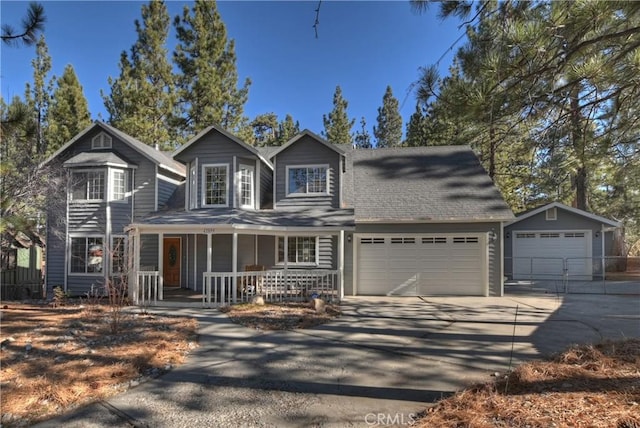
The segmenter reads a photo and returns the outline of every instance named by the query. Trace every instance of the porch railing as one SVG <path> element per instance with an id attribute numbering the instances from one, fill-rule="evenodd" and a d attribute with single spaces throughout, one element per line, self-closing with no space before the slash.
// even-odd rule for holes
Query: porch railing
<path id="1" fill-rule="evenodd" d="M 137 275 L 137 292 L 134 298 L 134 303 L 142 306 L 149 305 L 153 305 L 157 304 L 158 300 L 163 300 L 163 291 L 160 285 L 160 272 L 156 271 L 139 271 Z"/>
<path id="2" fill-rule="evenodd" d="M 304 301 L 314 296 L 321 298 L 327 301 L 339 301 L 340 270 L 271 270 L 233 273 L 225 272 L 203 272 L 203 282 L 204 286 L 202 299 L 203 305 L 210 304 L 219 304 L 223 305 L 241 302 L 247 302 L 256 296 L 262 296 L 266 302 L 299 301 Z"/>

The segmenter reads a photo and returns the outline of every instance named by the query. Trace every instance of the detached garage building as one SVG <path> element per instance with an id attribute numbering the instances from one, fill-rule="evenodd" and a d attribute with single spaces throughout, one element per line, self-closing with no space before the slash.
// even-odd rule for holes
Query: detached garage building
<path id="1" fill-rule="evenodd" d="M 515 220 L 507 224 L 504 229 L 505 267 L 505 274 L 512 279 L 561 279 L 566 274 L 568 279 L 591 280 L 594 274 L 602 274 L 603 258 L 611 253 L 614 230 L 622 225 L 619 223 L 591 213 L 554 202 L 522 214 Z"/>
<path id="2" fill-rule="evenodd" d="M 355 219 L 355 233 L 347 235 L 345 253 L 345 295 L 426 295 L 502 296 L 503 292 L 502 226 L 504 222 L 513 220 L 513 214 L 471 149 L 465 146 L 435 146 L 429 147 L 354 150 L 347 152 L 345 180 L 345 200 L 353 204 Z"/>

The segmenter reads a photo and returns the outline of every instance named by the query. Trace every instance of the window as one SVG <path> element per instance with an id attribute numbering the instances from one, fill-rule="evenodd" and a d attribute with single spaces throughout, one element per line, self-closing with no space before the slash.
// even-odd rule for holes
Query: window
<path id="1" fill-rule="evenodd" d="M 540 238 L 558 238 L 560 237 L 560 233 L 540 233 Z"/>
<path id="2" fill-rule="evenodd" d="M 454 237 L 453 239 L 453 243 L 478 243 L 479 241 L 477 237 Z"/>
<path id="3" fill-rule="evenodd" d="M 112 200 L 124 200 L 126 196 L 127 189 L 126 184 L 126 175 L 125 171 L 121 170 L 113 170 L 112 187 Z"/>
<path id="4" fill-rule="evenodd" d="M 534 233 L 517 233 L 516 236 L 517 239 L 525 239 L 536 238 L 536 234 Z"/>
<path id="5" fill-rule="evenodd" d="M 446 244 L 447 242 L 447 238 L 445 237 L 423 237 L 422 240 L 422 244 Z"/>
<path id="6" fill-rule="evenodd" d="M 385 238 L 361 238 L 360 243 L 363 244 L 385 244 Z"/>
<path id="7" fill-rule="evenodd" d="M 564 233 L 564 237 L 567 238 L 583 238 L 585 237 L 585 233 L 583 232 L 566 232 L 568 233 Z"/>
<path id="8" fill-rule="evenodd" d="M 104 200 L 105 180 L 105 171 L 87 171 L 85 172 L 74 172 L 72 175 L 72 200 L 96 200 L 94 201 Z"/>
<path id="9" fill-rule="evenodd" d="M 204 183 L 203 188 L 203 206 L 228 206 L 227 196 L 228 194 L 228 165 L 203 165 L 203 172 Z"/>
<path id="10" fill-rule="evenodd" d="M 92 143 L 92 149 L 111 148 L 112 146 L 112 138 L 108 135 L 103 132 L 102 132 L 94 137 L 93 136 Z"/>
<path id="11" fill-rule="evenodd" d="M 317 264 L 317 237 L 287 237 L 288 245 L 287 264 Z M 278 247 L 278 263 L 284 263 L 284 256 L 285 252 L 284 245 L 284 237 L 278 237 L 277 245 Z"/>
<path id="12" fill-rule="evenodd" d="M 393 237 L 395 238 L 391 238 L 391 244 L 415 244 L 415 238 L 411 238 Z"/>
<path id="13" fill-rule="evenodd" d="M 550 221 L 554 221 L 557 220 L 557 208 L 553 207 L 546 210 L 546 220 Z"/>
<path id="14" fill-rule="evenodd" d="M 71 254 L 70 273 L 101 273 L 103 270 L 103 237 L 73 237 L 71 240 Z"/>
<path id="15" fill-rule="evenodd" d="M 287 193 L 290 195 L 326 195 L 329 193 L 328 188 L 328 166 L 310 166 L 306 167 L 287 167 Z"/>
<path id="16" fill-rule="evenodd" d="M 254 206 L 253 198 L 254 180 L 254 168 L 251 166 L 245 165 L 241 165 L 238 173 L 239 201 L 240 206 L 243 207 L 253 208 Z"/>
<path id="17" fill-rule="evenodd" d="M 112 274 L 121 274 L 125 273 L 126 265 L 126 237 L 122 236 L 113 236 L 111 241 L 111 270 Z"/>

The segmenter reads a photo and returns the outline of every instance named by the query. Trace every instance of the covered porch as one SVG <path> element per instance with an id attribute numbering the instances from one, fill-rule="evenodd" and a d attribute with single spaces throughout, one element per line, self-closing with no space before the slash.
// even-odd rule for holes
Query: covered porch
<path id="1" fill-rule="evenodd" d="M 353 230 L 352 211 L 339 221 L 334 216 L 300 216 L 301 212 L 296 212 L 297 223 L 290 221 L 293 214 L 253 212 L 252 221 L 238 222 L 240 214 L 213 212 L 181 212 L 182 216 L 165 214 L 153 217 L 142 223 L 134 224 L 128 228 L 130 265 L 129 296 L 134 304 L 149 306 L 211 307 L 249 301 L 260 295 L 267 301 L 303 301 L 315 296 L 331 301 L 338 301 L 344 296 L 344 264 L 345 232 Z"/>

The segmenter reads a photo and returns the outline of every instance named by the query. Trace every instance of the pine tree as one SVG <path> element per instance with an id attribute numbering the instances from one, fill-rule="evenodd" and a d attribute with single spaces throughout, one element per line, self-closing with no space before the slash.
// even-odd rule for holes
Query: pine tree
<path id="1" fill-rule="evenodd" d="M 323 115 L 324 130 L 321 134 L 329 141 L 336 144 L 353 144 L 353 137 L 351 133 L 351 129 L 355 123 L 355 119 L 349 119 L 347 113 L 348 102 L 343 98 L 340 86 L 337 86 L 333 97 L 333 110 L 327 115 Z"/>
<path id="2" fill-rule="evenodd" d="M 364 117 L 362 117 L 360 123 L 361 127 L 361 131 L 356 131 L 354 140 L 354 144 L 355 148 L 364 149 L 368 149 L 372 148 L 371 137 L 366 127 L 366 121 Z"/>
<path id="3" fill-rule="evenodd" d="M 130 50 L 130 58 L 126 52 L 122 52 L 119 66 L 121 75 L 115 79 L 110 77 L 108 81 L 112 91 L 108 96 L 103 96 L 111 125 L 149 145 L 158 145 L 163 149 L 170 149 L 174 147 L 177 134 L 173 121 L 175 114 L 176 97 L 172 67 L 167 58 L 168 53 L 166 46 L 170 19 L 164 1 L 152 0 L 149 4 L 142 6 L 142 22 L 136 20 L 135 25 L 138 38 Z"/>
<path id="4" fill-rule="evenodd" d="M 300 132 L 300 126 L 298 121 L 294 122 L 293 117 L 289 114 L 285 115 L 285 119 L 278 124 L 278 129 L 276 143 L 278 145 L 282 145 L 288 141 Z"/>
<path id="5" fill-rule="evenodd" d="M 84 95 L 82 86 L 81 86 L 75 73 L 73 66 L 69 64 L 65 68 L 62 76 L 57 81 L 57 86 L 53 93 L 47 119 L 48 126 L 46 134 L 46 138 L 48 143 L 48 153 L 52 153 L 68 141 L 85 128 L 91 124 L 91 120 L 87 101 Z"/>
<path id="6" fill-rule="evenodd" d="M 400 145 L 402 137 L 402 118 L 399 112 L 399 102 L 393 95 L 391 86 L 387 86 L 386 91 L 383 97 L 383 102 L 382 106 L 378 108 L 377 125 L 373 127 L 373 132 L 376 139 L 376 145 L 378 148 L 391 147 Z"/>
<path id="7" fill-rule="evenodd" d="M 428 145 L 428 139 L 426 129 L 425 117 L 423 113 L 423 109 L 420 103 L 416 103 L 416 108 L 414 112 L 410 117 L 409 121 L 406 128 L 406 136 L 405 145 L 409 147 L 425 146 Z"/>
<path id="8" fill-rule="evenodd" d="M 233 40 L 227 40 L 226 28 L 217 9 L 216 1 L 196 0 L 192 10 L 185 6 L 182 17 L 175 17 L 174 23 L 177 33 L 178 44 L 174 52 L 174 60 L 181 72 L 177 77 L 180 96 L 183 130 L 186 134 L 194 134 L 213 124 L 217 124 L 230 131 L 237 130 L 242 122 L 244 105 L 247 100 L 250 80 L 246 79 L 243 87 L 238 89 L 238 76 L 236 66 L 235 44 Z"/>
<path id="9" fill-rule="evenodd" d="M 47 113 L 51 99 L 51 95 L 52 85 L 51 80 L 47 81 L 49 73 L 51 69 L 51 57 L 49 56 L 48 49 L 44 36 L 42 34 L 36 44 L 36 56 L 31 63 L 33 67 L 33 87 L 27 83 L 25 94 L 25 98 L 27 103 L 33 111 L 36 123 L 36 138 L 32 153 L 44 154 L 47 150 L 47 144 L 45 136 L 47 124 Z"/>
<path id="10" fill-rule="evenodd" d="M 260 114 L 250 123 L 253 130 L 253 144 L 260 146 L 273 145 L 277 138 L 278 122 L 277 115 L 271 112 L 271 113 Z"/>

